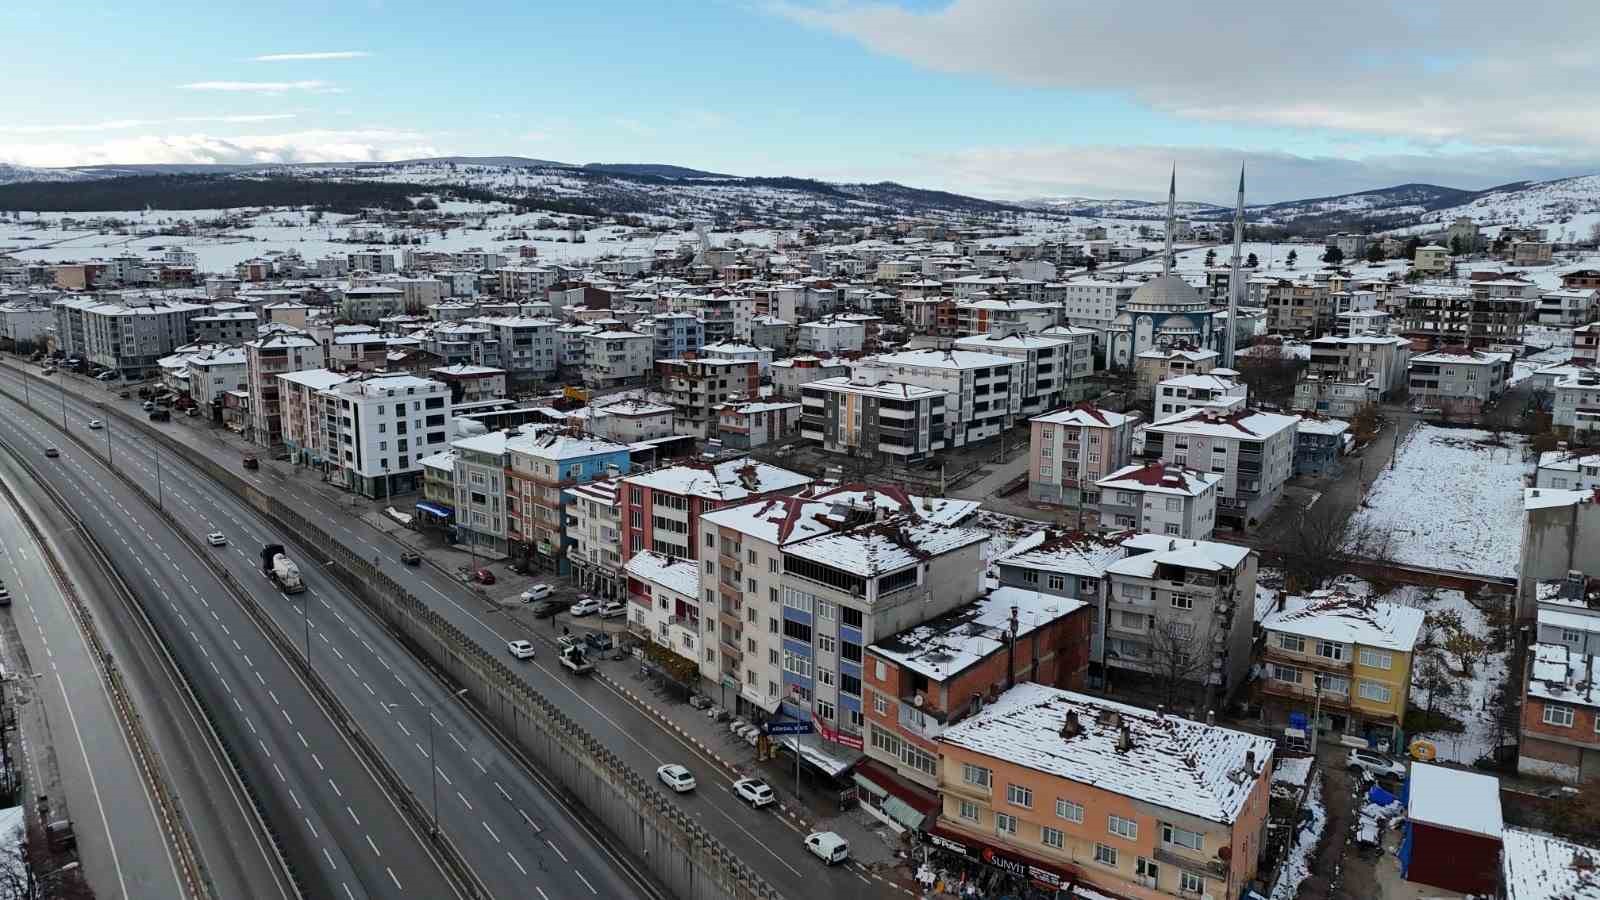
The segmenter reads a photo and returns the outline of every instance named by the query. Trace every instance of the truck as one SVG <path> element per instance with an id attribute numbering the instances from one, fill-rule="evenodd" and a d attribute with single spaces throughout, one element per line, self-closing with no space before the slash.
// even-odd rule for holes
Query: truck
<path id="1" fill-rule="evenodd" d="M 284 594 L 293 594 L 303 592 L 306 588 L 297 565 L 286 555 L 282 544 L 268 544 L 263 547 L 261 553 L 263 571 Z"/>
<path id="2" fill-rule="evenodd" d="M 558 654 L 561 665 L 577 675 L 587 675 L 593 671 L 594 665 L 588 660 L 582 645 L 575 644 L 562 647 Z"/>

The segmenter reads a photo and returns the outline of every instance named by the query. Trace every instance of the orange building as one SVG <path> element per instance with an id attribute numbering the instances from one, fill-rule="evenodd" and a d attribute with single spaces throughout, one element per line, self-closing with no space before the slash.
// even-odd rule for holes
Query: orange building
<path id="1" fill-rule="evenodd" d="M 1238 897 L 1255 877 L 1265 834 L 1274 743 L 1270 739 L 1036 684 L 1022 684 L 939 736 L 942 813 L 929 838 L 938 851 L 933 865 L 948 873 L 994 865 L 1020 882 L 1031 881 L 1055 890 L 1081 885 L 1135 900 Z"/>

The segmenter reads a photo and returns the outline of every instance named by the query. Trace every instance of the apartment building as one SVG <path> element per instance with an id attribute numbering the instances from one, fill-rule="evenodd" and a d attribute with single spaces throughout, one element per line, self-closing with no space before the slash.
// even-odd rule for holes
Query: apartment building
<path id="1" fill-rule="evenodd" d="M 1591 490 L 1600 489 L 1600 453 L 1568 450 L 1565 442 L 1561 442 L 1558 449 L 1541 453 L 1537 466 L 1534 487 L 1562 490 Z"/>
<path id="2" fill-rule="evenodd" d="M 506 371 L 510 384 L 516 385 L 543 381 L 555 375 L 560 363 L 560 352 L 555 331 L 560 324 L 556 319 L 519 315 L 470 317 L 465 323 L 487 330 L 486 343 L 497 347 L 497 362 L 492 364 Z"/>
<path id="3" fill-rule="evenodd" d="M 647 551 L 635 552 L 624 565 L 625 587 L 628 599 L 628 625 L 635 634 L 666 647 L 696 665 L 698 671 L 708 664 L 715 670 L 715 642 L 717 623 L 714 604 L 702 615 L 700 600 L 700 567 L 696 560 Z"/>
<path id="4" fill-rule="evenodd" d="M 751 318 L 747 335 L 735 335 L 755 346 L 774 348 L 776 354 L 780 355 L 793 345 L 797 339 L 796 328 L 792 321 L 768 315 L 758 315 Z"/>
<path id="5" fill-rule="evenodd" d="M 753 362 L 757 364 L 758 374 L 764 378 L 769 375 L 774 356 L 773 347 L 725 341 L 714 343 L 708 343 L 701 348 L 699 355 L 708 359 Z"/>
<path id="6" fill-rule="evenodd" d="M 299 334 L 281 333 L 245 343 L 246 371 L 249 395 L 249 425 L 246 438 L 259 446 L 274 448 L 282 445 L 281 399 L 278 375 L 293 372 L 322 368 L 324 363 L 323 347 L 315 339 Z"/>
<path id="7" fill-rule="evenodd" d="M 794 402 L 750 401 L 748 402 L 723 404 L 716 409 L 717 417 L 715 433 L 725 448 L 747 450 L 788 439 L 798 428 L 802 405 Z"/>
<path id="8" fill-rule="evenodd" d="M 567 540 L 566 553 L 574 580 L 581 589 L 605 598 L 623 598 L 626 594 L 624 560 L 620 552 L 623 545 L 620 481 L 612 478 L 601 478 L 564 489 Z"/>
<path id="9" fill-rule="evenodd" d="M 189 372 L 189 394 L 202 411 L 202 415 L 214 418 L 220 409 L 223 395 L 228 391 L 248 389 L 248 355 L 243 347 L 211 348 L 188 356 L 184 364 Z"/>
<path id="10" fill-rule="evenodd" d="M 1020 415 L 1036 415 L 1081 398 L 1087 387 L 1087 378 L 1093 373 L 1092 332 L 1086 329 L 1070 329 L 1070 334 L 1043 334 L 991 332 L 957 339 L 952 343 L 956 349 L 1005 356 L 1022 362 Z"/>
<path id="11" fill-rule="evenodd" d="M 675 425 L 679 433 L 689 434 L 702 439 L 715 437 L 720 407 L 729 402 L 743 402 L 757 399 L 760 386 L 759 368 L 756 362 L 723 359 L 689 358 L 657 360 L 656 365 L 662 391 L 673 410 Z"/>
<path id="12" fill-rule="evenodd" d="M 357 322 L 375 323 L 383 318 L 406 312 L 404 291 L 384 283 L 346 287 L 340 292 L 339 311 L 343 318 Z"/>
<path id="13" fill-rule="evenodd" d="M 676 435 L 673 407 L 645 400 L 626 398 L 613 402 L 573 411 L 572 415 L 585 419 L 587 431 L 622 443 L 629 444 Z"/>
<path id="14" fill-rule="evenodd" d="M 257 336 L 258 317 L 254 312 L 242 311 L 228 311 L 196 316 L 190 320 L 194 340 L 212 343 L 238 345 Z"/>
<path id="15" fill-rule="evenodd" d="M 864 790 L 861 807 L 898 831 L 919 829 L 926 819 L 938 816 L 938 735 L 981 709 L 991 694 L 1023 682 L 1069 689 L 1082 689 L 1088 665 L 1091 605 L 1086 602 L 1010 587 L 988 589 L 973 602 L 894 635 L 882 638 L 867 647 L 865 673 L 866 757 L 853 771 Z"/>
<path id="16" fill-rule="evenodd" d="M 1265 721 L 1275 725 L 1287 725 L 1292 714 L 1310 720 L 1320 711 L 1315 727 L 1337 736 L 1348 735 L 1396 746 L 1409 700 L 1413 654 L 1423 626 L 1424 612 L 1418 608 L 1376 601 L 1340 590 L 1316 592 L 1306 597 L 1281 596 L 1259 625 L 1264 635 L 1263 675 L 1258 688 Z"/>
<path id="17" fill-rule="evenodd" d="M 153 369 L 159 359 L 170 354 L 177 348 L 193 341 L 195 330 L 193 320 L 210 312 L 210 306 L 176 300 L 151 299 L 154 295 L 107 295 L 115 298 L 73 297 L 56 301 L 52 307 L 55 317 L 57 349 L 69 356 L 80 356 L 92 364 L 105 367 L 130 376 L 141 376 Z"/>
<path id="18" fill-rule="evenodd" d="M 331 388 L 350 380 L 354 376 L 318 368 L 277 375 L 281 408 L 282 439 L 284 447 L 294 464 L 320 468 L 326 473 L 341 466 L 342 450 L 339 444 L 339 427 L 340 405 L 335 396 L 326 393 Z"/>
<path id="19" fill-rule="evenodd" d="M 699 533 L 699 519 L 703 513 L 748 500 L 796 492 L 812 482 L 809 477 L 778 467 L 742 458 L 713 463 L 696 461 L 677 464 L 624 477 L 624 525 L 627 541 L 623 554 L 627 557 L 646 549 L 668 557 L 696 559 L 700 556 L 693 536 Z"/>
<path id="20" fill-rule="evenodd" d="M 1600 777 L 1600 698 L 1592 688 L 1600 678 L 1600 666 L 1595 663 L 1600 649 L 1600 615 L 1580 601 L 1541 605 L 1536 614 L 1536 634 L 1529 654 L 1532 661 L 1524 676 L 1518 767 L 1523 775 L 1555 779 L 1574 784 Z"/>
<path id="21" fill-rule="evenodd" d="M 1267 314 L 1267 330 L 1269 334 L 1306 339 L 1316 337 L 1331 331 L 1334 312 L 1327 282 L 1280 279 L 1264 291 Z"/>
<path id="22" fill-rule="evenodd" d="M 373 330 L 347 332 L 343 330 L 354 326 L 335 326 L 333 337 L 323 339 L 328 365 L 334 368 L 346 370 L 375 371 L 387 368 L 388 356 L 391 338 Z"/>
<path id="23" fill-rule="evenodd" d="M 0 346 L 15 352 L 26 352 L 43 347 L 57 317 L 49 305 L 35 301 L 35 297 L 25 293 L 14 295 L 0 294 L 0 318 Z"/>
<path id="24" fill-rule="evenodd" d="M 1520 266 L 1549 265 L 1553 262 L 1553 244 L 1541 241 L 1519 241 L 1512 244 L 1511 260 L 1512 264 Z"/>
<path id="25" fill-rule="evenodd" d="M 570 574 L 565 490 L 599 478 L 616 478 L 628 473 L 631 463 L 627 445 L 571 429 L 554 428 L 532 433 L 526 432 L 509 437 L 505 443 L 505 495 L 506 537 L 511 555 L 527 560 L 532 567 L 562 575 Z"/>
<path id="26" fill-rule="evenodd" d="M 1528 283 L 1504 279 L 1477 282 L 1469 286 L 1438 284 L 1418 284 L 1410 287 L 1401 316 L 1401 333 L 1408 338 L 1427 342 L 1435 348 L 1456 345 L 1476 350 L 1513 350 L 1521 346 L 1523 326 L 1535 313 L 1537 287 Z"/>
<path id="27" fill-rule="evenodd" d="M 770 368 L 774 399 L 787 400 L 800 400 L 802 386 L 811 382 L 825 379 L 848 378 L 852 369 L 843 357 L 823 358 L 807 355 L 772 361 Z"/>
<path id="28" fill-rule="evenodd" d="M 984 709 L 940 734 L 938 771 L 943 807 L 928 839 L 946 867 L 993 866 L 1005 893 L 1039 884 L 1058 891 L 1083 888 L 1135 900 L 1241 896 L 1255 877 L 1265 838 L 1275 743 L 1271 739 L 1046 686 L 1023 683 L 996 696 Z"/>
<path id="29" fill-rule="evenodd" d="M 1099 500 L 1096 508 L 1100 529 L 1121 531 L 1134 530 L 1195 540 L 1209 540 L 1215 528 L 1218 487 L 1223 478 L 1219 474 L 1169 466 L 1159 462 L 1128 465 L 1095 482 Z"/>
<path id="30" fill-rule="evenodd" d="M 428 372 L 429 376 L 450 386 L 453 403 L 476 403 L 489 400 L 502 399 L 507 396 L 507 380 L 505 370 L 495 367 L 458 364 L 457 365 L 432 367 Z"/>
<path id="31" fill-rule="evenodd" d="M 1591 322 L 1595 317 L 1600 290 L 1590 289 L 1563 289 L 1540 293 L 1536 316 L 1537 324 L 1558 327 L 1575 327 Z"/>
<path id="32" fill-rule="evenodd" d="M 1061 304 L 1045 302 L 1043 298 L 1036 300 L 1015 299 L 1002 296 L 982 296 L 962 298 L 958 291 L 954 310 L 957 333 L 970 336 L 1038 332 L 1060 323 Z"/>
<path id="33" fill-rule="evenodd" d="M 446 366 L 464 364 L 490 366 L 500 368 L 500 347 L 498 339 L 493 331 L 485 326 L 464 321 L 454 322 L 439 322 L 416 334 L 423 349 L 440 358 Z"/>
<path id="34" fill-rule="evenodd" d="M 494 269 L 498 285 L 498 296 L 517 301 L 543 299 L 546 292 L 560 280 L 558 269 L 543 266 L 514 264 Z"/>
<path id="35" fill-rule="evenodd" d="M 364 250 L 352 252 L 346 255 L 347 271 L 352 272 L 364 272 L 372 274 L 388 274 L 396 272 L 396 256 L 391 252 L 369 248 Z"/>
<path id="36" fill-rule="evenodd" d="M 866 337 L 866 326 L 857 322 L 830 317 L 820 320 L 800 323 L 796 330 L 796 351 L 808 354 L 841 354 L 849 352 L 860 352 L 864 349 Z"/>
<path id="37" fill-rule="evenodd" d="M 1441 275 L 1450 269 L 1450 254 L 1448 248 L 1435 244 L 1429 244 L 1418 248 L 1415 253 L 1412 262 L 1412 271 L 1419 272 L 1425 275 Z"/>
<path id="38" fill-rule="evenodd" d="M 1410 342 L 1398 336 L 1380 335 L 1359 335 L 1350 337 L 1325 336 L 1311 341 L 1309 367 L 1296 386 L 1293 407 L 1299 410 L 1312 410 L 1327 415 L 1350 417 L 1368 404 L 1391 399 L 1402 393 L 1411 359 Z"/>
<path id="39" fill-rule="evenodd" d="M 879 355 L 876 360 L 887 369 L 887 376 L 895 381 L 941 390 L 946 394 L 945 446 L 957 447 L 994 436 L 1012 425 L 1021 408 L 1023 361 L 996 354 L 965 350 L 940 350 L 926 349 Z"/>
<path id="40" fill-rule="evenodd" d="M 1215 369 L 1209 374 L 1179 376 L 1159 381 L 1154 391 L 1153 407 L 1155 421 L 1192 409 L 1206 407 L 1226 411 L 1242 408 L 1246 404 L 1248 387 L 1230 376 L 1237 374 L 1231 369 Z"/>
<path id="41" fill-rule="evenodd" d="M 1104 660 L 1112 682 L 1131 675 L 1210 709 L 1230 699 L 1249 677 L 1258 558 L 1250 548 L 1218 542 L 1186 539 L 1163 533 L 1140 533 L 1122 541 L 1128 555 L 1106 566 L 1103 621 Z"/>
<path id="42" fill-rule="evenodd" d="M 330 472 L 330 480 L 371 499 L 419 490 L 422 482 L 421 458 L 446 450 L 449 445 L 450 407 L 448 386 L 440 382 L 407 374 L 374 374 L 329 386 L 327 403 L 337 409 L 338 470 Z"/>
<path id="43" fill-rule="evenodd" d="M 1135 280 L 1080 280 L 1066 282 L 1064 286 L 1063 321 L 1069 325 L 1089 328 L 1104 333 L 1118 313 L 1132 298 L 1134 292 L 1143 282 Z"/>
<path id="44" fill-rule="evenodd" d="M 800 437 L 817 443 L 829 452 L 909 463 L 922 460 L 946 446 L 948 395 L 941 390 L 888 380 L 889 374 L 884 366 L 860 365 L 849 370 L 849 376 L 812 381 L 801 385 Z"/>
<path id="45" fill-rule="evenodd" d="M 1282 494 L 1283 485 L 1292 471 L 1298 417 L 1245 409 L 1224 412 L 1202 406 L 1149 425 L 1145 431 L 1144 458 L 1186 468 L 1190 467 L 1223 475 L 1219 488 L 1217 520 L 1220 527 L 1248 531 L 1263 521 Z"/>
<path id="46" fill-rule="evenodd" d="M 1030 419 L 1029 475 L 1029 500 L 1036 502 L 1083 507 L 1090 503 L 1088 496 L 1096 481 L 1127 464 L 1132 456 L 1132 433 L 1140 416 L 1102 410 L 1090 402 L 1080 402 L 1074 406 Z"/>
<path id="47" fill-rule="evenodd" d="M 1580 443 L 1599 443 L 1600 433 L 1600 370 L 1580 369 L 1553 381 L 1551 419 L 1552 427 L 1560 434 Z"/>
<path id="48" fill-rule="evenodd" d="M 585 353 L 582 371 L 585 384 L 597 388 L 613 387 L 637 382 L 645 378 L 652 368 L 653 337 L 638 332 L 608 329 L 583 335 Z"/>
<path id="49" fill-rule="evenodd" d="M 679 358 L 698 352 L 705 343 L 704 322 L 689 312 L 659 313 L 641 323 L 639 328 L 652 336 L 654 359 L 661 360 Z"/>
<path id="50" fill-rule="evenodd" d="M 556 427 L 549 425 L 522 425 L 512 428 L 495 430 L 453 441 L 450 446 L 453 451 L 451 482 L 454 492 L 451 510 L 456 541 L 471 548 L 481 547 L 503 555 L 508 552 L 507 534 L 506 471 L 511 463 L 506 447 L 509 440 L 520 435 L 534 434 Z"/>
<path id="51" fill-rule="evenodd" d="M 1215 351 L 1196 349 L 1190 346 L 1175 346 L 1153 348 L 1140 353 L 1135 357 L 1134 366 L 1140 398 L 1153 398 L 1156 386 L 1162 381 L 1177 377 L 1210 373 L 1219 364 L 1220 354 Z"/>
<path id="52" fill-rule="evenodd" d="M 1448 417 L 1470 418 L 1477 416 L 1504 393 L 1511 370 L 1511 354 L 1483 351 L 1459 346 L 1453 346 L 1411 357 L 1408 368 L 1411 403 L 1426 409 L 1436 409 Z"/>

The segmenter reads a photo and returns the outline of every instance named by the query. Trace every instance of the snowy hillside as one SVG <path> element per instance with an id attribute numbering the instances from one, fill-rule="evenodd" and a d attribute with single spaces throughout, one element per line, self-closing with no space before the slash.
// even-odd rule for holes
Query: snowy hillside
<path id="1" fill-rule="evenodd" d="M 1167 213 L 1167 203 L 1130 200 L 1104 200 L 1080 197 L 1046 198 L 1023 201 L 1020 205 L 1033 209 L 1064 213 L 1072 216 L 1154 220 L 1164 219 Z M 1231 214 L 1228 209 L 1212 204 L 1197 202 L 1178 202 L 1176 206 L 1176 215 L 1187 218 L 1208 218 L 1223 214 Z"/>
<path id="2" fill-rule="evenodd" d="M 1435 210 L 1423 216 L 1421 221 L 1447 223 L 1458 216 L 1469 216 L 1481 225 L 1511 225 L 1541 227 L 1548 229 L 1550 239 L 1557 241 L 1587 240 L 1594 224 L 1600 221 L 1600 175 L 1588 175 L 1543 182 L 1526 182 L 1489 190 L 1462 204 Z"/>

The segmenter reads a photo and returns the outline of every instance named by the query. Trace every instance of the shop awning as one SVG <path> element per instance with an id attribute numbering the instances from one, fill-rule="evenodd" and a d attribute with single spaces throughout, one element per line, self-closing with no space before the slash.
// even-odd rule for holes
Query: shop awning
<path id="1" fill-rule="evenodd" d="M 419 510 L 441 518 L 449 518 L 453 516 L 453 509 L 427 501 L 420 501 L 415 504 L 415 508 Z"/>
<path id="2" fill-rule="evenodd" d="M 837 745 L 830 745 L 825 750 L 819 737 L 813 733 L 808 735 L 788 736 L 782 738 L 779 744 L 789 747 L 792 752 L 797 748 L 801 758 L 817 769 L 834 778 L 839 778 L 851 769 L 857 762 L 863 758 L 862 754 Z"/>
<path id="3" fill-rule="evenodd" d="M 1052 864 L 1008 848 L 999 846 L 940 825 L 935 825 L 928 831 L 928 841 L 934 846 L 972 862 L 981 862 L 1019 878 L 1025 878 L 1054 890 L 1071 889 L 1079 879 L 1069 867 Z"/>
<path id="4" fill-rule="evenodd" d="M 899 798 L 891 795 L 885 798 L 882 803 L 882 809 L 888 816 L 911 830 L 919 830 L 926 817 L 921 813 Z"/>
<path id="5" fill-rule="evenodd" d="M 857 764 L 852 776 L 856 784 L 878 798 L 883 812 L 911 830 L 919 830 L 926 819 L 937 814 L 941 804 L 937 795 L 914 786 L 874 759 L 868 758 Z"/>

